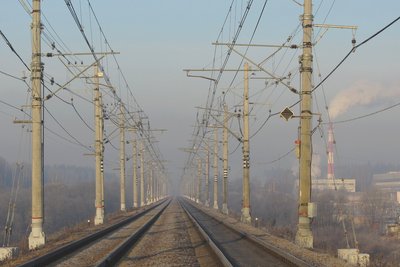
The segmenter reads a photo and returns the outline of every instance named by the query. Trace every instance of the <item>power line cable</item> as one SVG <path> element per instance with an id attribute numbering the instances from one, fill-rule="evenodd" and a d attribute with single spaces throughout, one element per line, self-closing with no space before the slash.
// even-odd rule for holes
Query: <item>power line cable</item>
<path id="1" fill-rule="evenodd" d="M 22 58 L 14 48 L 10 42 L 7 38 L 2 31 L 3 30 L 0 30 L 0 34 L 3 38 L 4 40 L 11 50 L 18 58 L 27 69 L 28 70 L 30 71 L 30 69 L 27 64 L 26 64 Z"/>
<path id="2" fill-rule="evenodd" d="M 399 16 L 384 27 L 363 41 L 359 44 L 354 46 L 345 56 L 331 71 L 331 72 L 314 87 L 311 92 L 313 92 L 317 89 L 334 73 L 347 59 L 350 55 L 356 51 L 356 49 L 357 49 L 370 41 L 379 35 L 390 27 L 398 21 L 400 20 L 400 16 Z"/>
<path id="3" fill-rule="evenodd" d="M 350 122 L 361 119 L 375 115 L 380 113 L 391 109 L 396 107 L 400 106 L 400 102 L 395 104 L 394 104 L 390 106 L 373 112 L 363 115 L 359 116 L 344 120 L 336 121 L 331 122 L 334 124 L 336 124 L 345 123 Z M 325 124 L 327 124 L 326 122 Z"/>
<path id="4" fill-rule="evenodd" d="M 66 129 L 53 115 L 48 109 L 45 105 L 44 108 L 47 112 L 53 119 L 62 130 L 69 136 L 78 144 L 82 147 L 87 148 L 85 149 L 91 150 L 91 149 L 82 143 L 67 130 Z"/>
<path id="5" fill-rule="evenodd" d="M 353 47 L 343 58 L 329 73 L 329 74 L 322 79 L 322 80 L 310 91 L 313 92 L 321 86 L 349 57 L 357 49 L 370 41 L 386 30 L 398 21 L 400 20 L 400 16 L 399 16 L 381 29 L 367 38 L 359 44 Z M 251 137 L 255 136 L 266 124 L 271 117 L 275 116 L 280 114 L 280 112 L 276 112 L 269 115 L 268 117 L 257 131 Z M 301 100 L 299 100 L 294 103 L 287 108 L 292 108 L 301 102 Z M 389 107 L 389 109 L 391 108 L 393 107 Z"/>

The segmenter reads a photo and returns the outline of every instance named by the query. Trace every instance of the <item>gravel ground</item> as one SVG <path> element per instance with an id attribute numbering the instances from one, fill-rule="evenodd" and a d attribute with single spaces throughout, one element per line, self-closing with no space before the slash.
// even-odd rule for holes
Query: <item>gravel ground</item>
<path id="1" fill-rule="evenodd" d="M 175 198 L 157 221 L 142 238 L 139 242 L 117 266 L 218 266 L 217 262 L 212 260 L 214 257 L 210 251 L 205 248 L 197 249 L 204 245 L 198 236 L 195 236 L 193 226 Z M 209 255 L 209 262 L 203 259 Z M 200 262 L 196 257 L 201 257 Z M 193 245 L 192 241 L 192 237 L 195 242 Z M 204 265 L 199 265 L 201 261 Z"/>
<path id="2" fill-rule="evenodd" d="M 216 210 L 199 205 L 193 202 L 189 202 L 208 214 L 240 231 L 253 235 L 262 240 L 284 250 L 301 259 L 317 267 L 350 267 L 352 266 L 341 260 L 333 257 L 327 254 L 320 253 L 310 250 L 302 248 L 291 242 L 287 240 L 277 237 L 271 235 L 261 230 L 250 225 L 245 224 L 233 218 L 223 214 Z"/>

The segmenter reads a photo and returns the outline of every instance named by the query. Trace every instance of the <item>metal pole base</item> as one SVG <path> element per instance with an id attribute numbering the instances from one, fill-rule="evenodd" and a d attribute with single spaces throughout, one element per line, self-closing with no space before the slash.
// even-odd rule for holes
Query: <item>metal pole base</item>
<path id="1" fill-rule="evenodd" d="M 248 224 L 252 224 L 251 223 L 250 208 L 242 208 L 242 211 L 241 222 Z"/>
<path id="2" fill-rule="evenodd" d="M 227 204 L 223 204 L 222 207 L 222 213 L 228 215 L 228 211 Z"/>
<path id="3" fill-rule="evenodd" d="M 94 219 L 94 223 L 95 225 L 99 225 L 104 223 L 104 212 L 102 208 L 97 208 L 96 211 L 96 215 Z"/>
<path id="4" fill-rule="evenodd" d="M 29 250 L 33 250 L 44 246 L 46 240 L 44 232 L 42 231 L 42 227 L 35 227 L 32 222 L 32 231 L 29 236 L 28 240 L 29 246 Z"/>

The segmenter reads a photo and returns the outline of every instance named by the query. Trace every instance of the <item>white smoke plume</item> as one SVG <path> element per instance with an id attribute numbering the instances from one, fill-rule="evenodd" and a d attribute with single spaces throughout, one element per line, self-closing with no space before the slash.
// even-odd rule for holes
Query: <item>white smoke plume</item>
<path id="1" fill-rule="evenodd" d="M 330 103 L 329 112 L 331 119 L 335 119 L 340 115 L 344 113 L 352 107 L 355 106 L 365 106 L 369 105 L 374 104 L 379 101 L 386 101 L 390 100 L 394 97 L 400 97 L 400 91 L 398 87 L 385 87 L 379 84 L 368 81 L 359 81 L 349 88 L 340 92 Z"/>
<path id="2" fill-rule="evenodd" d="M 321 162 L 321 158 L 319 154 L 313 154 L 312 157 L 311 175 L 311 178 L 314 179 L 320 178 L 321 174 L 321 168 L 320 170 Z"/>
<path id="3" fill-rule="evenodd" d="M 312 179 L 320 178 L 321 174 L 321 168 L 320 170 L 321 162 L 321 158 L 319 154 L 313 154 L 312 157 L 311 176 Z M 294 176 L 298 176 L 299 174 L 299 168 L 298 161 L 296 161 L 295 164 L 293 164 L 291 169 L 292 173 Z"/>

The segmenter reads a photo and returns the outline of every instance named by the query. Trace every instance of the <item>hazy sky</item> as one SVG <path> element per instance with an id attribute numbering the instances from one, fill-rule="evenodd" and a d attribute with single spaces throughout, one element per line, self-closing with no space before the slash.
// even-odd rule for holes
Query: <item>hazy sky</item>
<path id="1" fill-rule="evenodd" d="M 91 4 L 114 51 L 120 52 L 117 58 L 138 102 L 149 116 L 153 128 L 169 129 L 167 133 L 157 135 L 160 147 L 172 176 L 179 176 L 187 156 L 178 149 L 188 145 L 195 124 L 196 106 L 204 106 L 207 98 L 209 82 L 203 79 L 187 78 L 182 69 L 211 67 L 215 48 L 210 44 L 216 40 L 232 0 L 220 1 L 211 0 L 195 1 L 120 1 L 91 0 Z M 314 111 L 322 114 L 323 121 L 328 122 L 325 106 L 330 104 L 336 96 L 342 96 L 342 100 L 334 100 L 346 108 L 333 121 L 341 121 L 373 112 L 400 102 L 400 52 L 400 22 L 396 24 L 357 50 L 314 95 Z M 315 29 L 314 85 L 319 82 L 318 74 L 324 77 L 344 56 L 351 48 L 351 40 L 354 36 L 359 43 L 399 16 L 400 2 L 393 0 L 380 1 L 364 0 L 338 0 L 334 1 L 314 1 L 315 23 L 354 25 L 359 27 L 355 33 L 350 30 L 330 29 L 319 39 L 323 30 Z M 334 125 L 337 145 L 336 162 L 343 163 L 388 162 L 399 164 L 400 148 L 398 118 L 399 106 L 388 111 L 367 118 Z M 273 164 L 264 164 L 278 158 L 292 148 L 297 137 L 298 120 L 285 121 L 275 115 L 251 141 L 252 174 L 259 175 L 271 167 L 296 167 L 296 161 L 294 153 Z M 302 8 L 291 0 L 269 0 L 253 41 L 257 44 L 282 44 L 293 34 L 293 43 L 300 43 L 301 31 L 296 31 Z M 268 109 L 277 112 L 294 103 L 299 97 L 281 86 L 274 87 L 269 80 L 254 79 L 250 81 L 251 102 L 255 102 L 252 111 L 251 132 L 257 130 L 268 115 Z M 1 128 L 0 155 L 10 161 L 29 161 L 30 147 L 29 134 L 19 126 L 12 123 L 13 118 L 23 119 L 21 113 L 0 103 L 0 120 Z M 30 64 L 30 18 L 17 0 L 3 2 L 0 28 L 24 60 Z M 89 52 L 87 47 L 64 1 L 42 1 L 43 12 L 48 21 L 42 20 L 47 30 L 52 27 L 72 52 Z M 94 164 L 93 158 L 83 155 L 86 151 L 78 146 L 74 146 L 47 132 L 45 160 L 47 164 L 73 164 L 90 166 Z M 79 119 L 71 107 L 54 98 L 46 104 L 51 113 L 60 121 L 71 134 L 87 146 L 92 144 L 93 134 Z M 283 49 L 263 66 L 281 76 L 286 76 L 290 71 L 293 75 L 292 85 L 299 89 L 298 56 L 301 51 Z M 0 100 L 19 107 L 26 104 L 28 99 L 27 88 L 22 82 L 0 74 L 2 92 Z M 89 14 L 86 0 L 73 0 L 73 4 L 86 33 L 94 44 L 96 51 L 106 51 L 104 41 L 100 37 L 93 16 Z M 0 45 L 1 71 L 20 77 L 25 68 L 2 40 Z M 233 36 L 247 1 L 236 0 L 219 42 L 226 41 Z M 237 43 L 248 43 L 265 1 L 255 0 Z M 71 77 L 57 58 L 44 58 L 45 71 L 62 85 Z M 111 79 L 125 102 L 127 93 L 111 57 L 102 63 L 108 67 Z M 227 98 L 230 107 L 240 103 L 243 85 L 240 72 Z M 93 126 L 93 106 L 74 97 L 74 103 L 86 122 Z M 314 135 L 314 151 L 322 162 L 326 161 L 324 140 L 317 129 Z M 270 48 L 251 48 L 247 55 L 259 63 L 275 50 Z M 235 177 L 240 176 L 240 147 L 231 157 L 230 165 Z M 106 152 L 109 169 L 117 167 L 118 158 L 116 150 L 108 146 Z M 71 89 L 83 96 L 91 98 L 90 86 L 85 86 L 83 82 L 76 82 Z M 225 74 L 221 80 L 216 95 L 218 100 L 232 79 L 232 74 Z M 67 138 L 72 139 L 46 114 L 46 126 Z M 225 58 L 226 49 L 219 46 L 216 50 L 216 67 Z M 233 53 L 227 67 L 236 69 L 241 58 Z M 237 141 L 231 138 L 231 151 L 237 147 Z M 63 91 L 62 97 L 68 100 L 74 96 Z M 50 48 L 43 43 L 42 52 L 51 52 Z M 267 77 L 262 73 L 256 72 L 254 77 Z M 84 63 L 91 63 L 92 58 L 86 57 Z M 112 142 L 118 147 L 118 135 Z M 231 126 L 237 131 L 237 120 Z M 109 133 L 114 128 L 106 123 Z M 292 110 L 298 114 L 298 105 Z"/>

